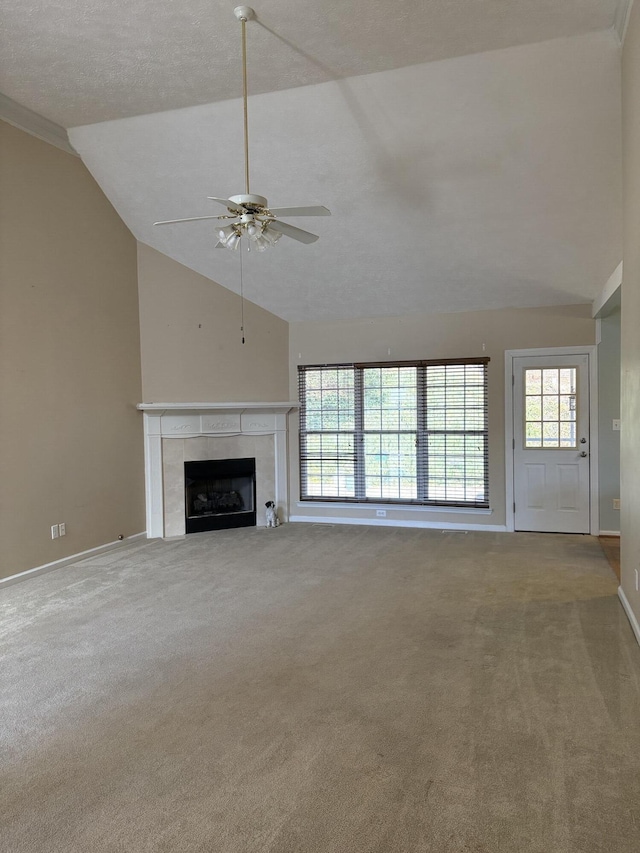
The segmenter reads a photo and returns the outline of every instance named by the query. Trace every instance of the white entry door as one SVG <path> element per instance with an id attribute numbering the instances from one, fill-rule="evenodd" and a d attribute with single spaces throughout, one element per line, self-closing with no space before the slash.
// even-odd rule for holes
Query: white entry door
<path id="1" fill-rule="evenodd" d="M 590 442 L 589 419 L 589 355 L 580 355 L 514 357 L 513 361 L 514 491 L 515 530 L 570 533 L 590 533 Z"/>

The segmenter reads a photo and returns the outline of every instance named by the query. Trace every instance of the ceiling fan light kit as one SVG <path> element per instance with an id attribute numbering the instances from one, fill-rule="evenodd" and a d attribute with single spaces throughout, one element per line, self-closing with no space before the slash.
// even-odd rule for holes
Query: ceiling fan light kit
<path id="1" fill-rule="evenodd" d="M 227 199 L 212 197 L 207 198 L 227 207 L 228 214 L 213 215 L 158 221 L 153 225 L 164 225 L 203 220 L 236 220 L 226 225 L 221 225 L 216 231 L 218 238 L 217 248 L 226 248 L 232 251 L 242 247 L 243 237 L 249 250 L 264 251 L 275 244 L 284 235 L 302 243 L 308 244 L 320 239 L 317 235 L 279 220 L 278 215 L 283 214 L 289 216 L 327 216 L 331 213 L 326 207 L 320 206 L 277 208 L 269 208 L 267 197 L 250 193 L 249 168 L 247 67 L 246 56 L 246 22 L 255 18 L 255 11 L 249 6 L 239 6 L 234 9 L 234 15 L 241 24 L 242 30 L 242 57 L 244 142 L 245 193 L 231 196 Z"/>
<path id="2" fill-rule="evenodd" d="M 237 250 L 241 244 L 241 239 L 244 235 L 249 241 L 249 247 L 257 251 L 264 251 L 279 240 L 282 234 L 269 229 L 269 222 L 256 218 L 251 212 L 240 215 L 240 221 L 234 224 L 220 227 L 217 231 L 219 241 L 218 246 L 232 250 Z"/>

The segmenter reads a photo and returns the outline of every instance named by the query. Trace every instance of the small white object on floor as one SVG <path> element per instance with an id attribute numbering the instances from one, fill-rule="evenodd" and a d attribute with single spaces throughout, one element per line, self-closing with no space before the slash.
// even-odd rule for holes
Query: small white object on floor
<path id="1" fill-rule="evenodd" d="M 273 528 L 278 527 L 280 523 L 277 514 L 274 501 L 267 501 L 265 505 L 266 507 L 266 524 L 267 528 Z"/>

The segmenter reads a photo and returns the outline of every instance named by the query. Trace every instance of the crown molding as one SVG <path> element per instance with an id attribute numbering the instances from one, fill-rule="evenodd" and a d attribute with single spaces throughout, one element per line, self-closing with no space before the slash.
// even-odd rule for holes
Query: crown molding
<path id="1" fill-rule="evenodd" d="M 624 43 L 625 38 L 631 12 L 633 4 L 633 0 L 618 0 L 617 8 L 614 19 L 613 28 L 621 45 Z"/>
<path id="2" fill-rule="evenodd" d="M 79 156 L 70 143 L 66 129 L 44 117 L 32 111 L 0 92 L 0 118 L 13 126 L 57 147 L 62 150 L 75 156 Z"/>

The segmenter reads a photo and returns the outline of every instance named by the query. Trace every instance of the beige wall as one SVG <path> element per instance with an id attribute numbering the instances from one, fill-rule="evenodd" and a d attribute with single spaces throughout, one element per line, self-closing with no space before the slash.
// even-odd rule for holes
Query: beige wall
<path id="1" fill-rule="evenodd" d="M 622 588 L 639 622 L 640 620 L 640 594 L 636 588 L 636 570 L 640 570 L 640 318 L 640 3 L 636 2 L 633 7 L 623 51 L 622 74 L 623 108 L 623 181 L 624 203 L 624 269 L 622 295 L 622 332 L 621 355 L 622 370 L 621 407 L 621 548 Z"/>
<path id="2" fill-rule="evenodd" d="M 236 294 L 143 244 L 138 245 L 138 258 L 143 390 L 145 402 L 245 402 L 285 401 L 288 394 L 288 323 L 249 301 L 245 301 L 244 312 L 245 345 L 241 340 L 241 299 Z"/>
<path id="3" fill-rule="evenodd" d="M 427 512 L 423 521 L 499 525 L 505 525 L 504 377 L 504 352 L 508 349 L 595 344 L 595 326 L 588 304 L 550 308 L 505 310 L 435 315 L 424 315 L 326 323 L 295 323 L 290 326 L 291 399 L 297 397 L 297 364 L 306 364 L 430 358 L 489 357 L 490 499 L 493 511 L 492 515 Z M 292 515 L 348 516 L 354 518 L 372 518 L 372 509 L 355 509 L 341 510 L 314 508 L 306 504 L 295 507 L 300 492 L 295 425 L 292 433 L 291 476 Z M 420 516 L 414 511 L 387 509 L 387 519 L 415 521 Z"/>
<path id="4" fill-rule="evenodd" d="M 140 366 L 135 241 L 79 159 L 0 121 L 0 576 L 5 577 L 144 530 L 143 449 L 141 415 L 134 408 L 140 397 Z M 68 535 L 52 542 L 50 525 L 65 521 Z"/>

